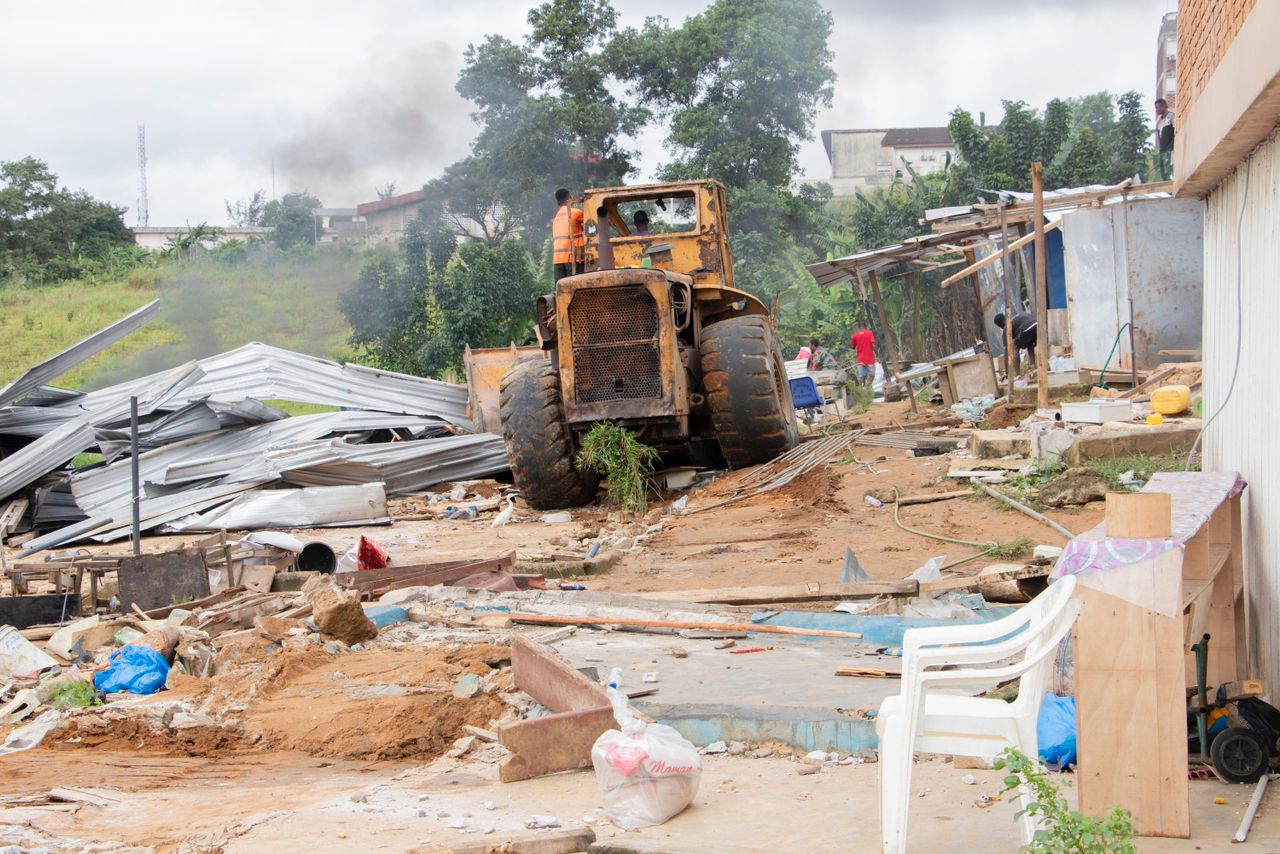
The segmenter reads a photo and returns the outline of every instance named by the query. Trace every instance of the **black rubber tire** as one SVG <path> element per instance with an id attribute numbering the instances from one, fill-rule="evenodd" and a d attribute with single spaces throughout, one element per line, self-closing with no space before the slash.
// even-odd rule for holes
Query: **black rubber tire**
<path id="1" fill-rule="evenodd" d="M 1217 735 L 1213 740 L 1210 751 L 1213 768 L 1225 779 L 1234 783 L 1255 783 L 1266 770 L 1269 762 L 1269 748 L 1265 739 L 1256 731 L 1243 727 L 1232 727 Z"/>
<path id="2" fill-rule="evenodd" d="M 596 494 L 599 480 L 595 472 L 578 470 L 573 463 L 576 452 L 571 431 L 565 422 L 558 374 L 548 359 L 537 358 L 518 363 L 508 370 L 500 385 L 500 412 L 504 440 L 514 481 L 523 498 L 533 507 L 548 510 L 580 506 L 592 500 Z"/>
<path id="3" fill-rule="evenodd" d="M 703 383 L 716 439 L 729 466 L 733 468 L 762 464 L 793 448 L 799 440 L 790 389 L 774 332 L 767 318 L 760 316 L 743 316 L 714 323 L 703 330 L 700 352 Z"/>

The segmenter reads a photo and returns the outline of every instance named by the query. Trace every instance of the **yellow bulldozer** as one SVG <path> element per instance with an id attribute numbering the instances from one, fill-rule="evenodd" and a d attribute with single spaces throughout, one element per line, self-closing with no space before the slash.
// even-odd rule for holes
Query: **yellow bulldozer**
<path id="1" fill-rule="evenodd" d="M 587 190 L 583 199 L 585 246 L 581 272 L 558 280 L 554 292 L 537 300 L 536 319 L 540 347 L 468 352 L 467 365 L 474 417 L 492 430 L 499 419 L 514 479 L 524 498 L 535 508 L 550 509 L 577 506 L 592 500 L 598 486 L 596 473 L 575 467 L 575 458 L 582 436 L 597 422 L 610 421 L 630 429 L 668 461 L 735 468 L 763 463 L 795 446 L 798 437 L 788 379 L 768 307 L 756 297 L 733 287 L 732 258 L 728 241 L 725 187 L 714 181 L 704 180 Z"/>

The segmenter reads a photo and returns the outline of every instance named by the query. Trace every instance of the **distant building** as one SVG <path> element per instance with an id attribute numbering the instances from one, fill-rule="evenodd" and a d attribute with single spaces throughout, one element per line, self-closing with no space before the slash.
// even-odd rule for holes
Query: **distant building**
<path id="1" fill-rule="evenodd" d="M 367 223 L 364 217 L 359 215 L 356 208 L 331 208 L 322 207 L 311 210 L 316 220 L 316 238 L 318 243 L 359 243 L 364 241 L 366 237 Z"/>
<path id="2" fill-rule="evenodd" d="M 167 248 L 171 241 L 190 232 L 191 226 L 138 226 L 132 228 L 135 238 L 135 243 L 142 248 L 154 251 L 160 251 Z M 244 227 L 228 227 L 218 228 L 216 236 L 210 238 L 205 245 L 212 246 L 220 245 L 234 239 L 243 241 L 253 238 L 266 238 L 271 232 L 271 228 L 252 226 Z"/>
<path id="3" fill-rule="evenodd" d="M 941 171 L 957 152 L 946 127 L 902 128 L 823 130 L 821 135 L 831 167 L 830 183 L 834 197 L 849 196 L 859 189 L 889 185 L 896 179 L 911 180 L 905 163 L 921 175 Z"/>
<path id="4" fill-rule="evenodd" d="M 355 210 L 355 215 L 365 221 L 365 238 L 370 244 L 385 243 L 397 245 L 407 223 L 420 212 L 426 194 L 422 189 L 412 192 L 358 205 Z"/>
<path id="5" fill-rule="evenodd" d="M 1163 16 L 1158 36 L 1155 99 L 1164 99 L 1169 109 L 1176 112 L 1177 78 L 1177 12 L 1173 11 Z"/>

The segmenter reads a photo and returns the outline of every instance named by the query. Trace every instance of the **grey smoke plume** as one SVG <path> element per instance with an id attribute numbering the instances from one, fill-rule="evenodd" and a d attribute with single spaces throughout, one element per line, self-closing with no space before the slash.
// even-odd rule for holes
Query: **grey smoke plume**
<path id="1" fill-rule="evenodd" d="M 277 192 L 307 189 L 329 206 L 344 207 L 375 199 L 374 187 L 394 180 L 401 193 L 416 189 L 464 154 L 475 131 L 473 123 L 456 121 L 466 105 L 453 88 L 461 61 L 460 48 L 437 40 L 392 56 L 375 59 L 360 81 L 334 87 L 337 94 L 329 108 L 306 119 L 299 130 L 276 149 L 276 175 L 284 179 Z"/>

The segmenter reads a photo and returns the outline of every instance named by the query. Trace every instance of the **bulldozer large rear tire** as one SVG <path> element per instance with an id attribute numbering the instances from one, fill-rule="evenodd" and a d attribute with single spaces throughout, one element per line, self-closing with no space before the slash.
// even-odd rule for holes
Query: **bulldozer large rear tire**
<path id="1" fill-rule="evenodd" d="M 599 479 L 593 471 L 578 471 L 574 464 L 575 450 L 572 434 L 564 419 L 558 373 L 548 359 L 537 358 L 515 364 L 504 376 L 500 386 L 500 409 L 504 440 L 514 481 L 526 501 L 537 509 L 557 509 L 584 505 L 595 496 Z"/>
<path id="2" fill-rule="evenodd" d="M 715 434 L 727 463 L 733 468 L 762 464 L 795 446 L 799 439 L 794 419 L 794 409 L 785 370 L 772 327 L 766 317 L 752 315 L 720 321 L 703 329 L 700 352 L 703 380 Z"/>

